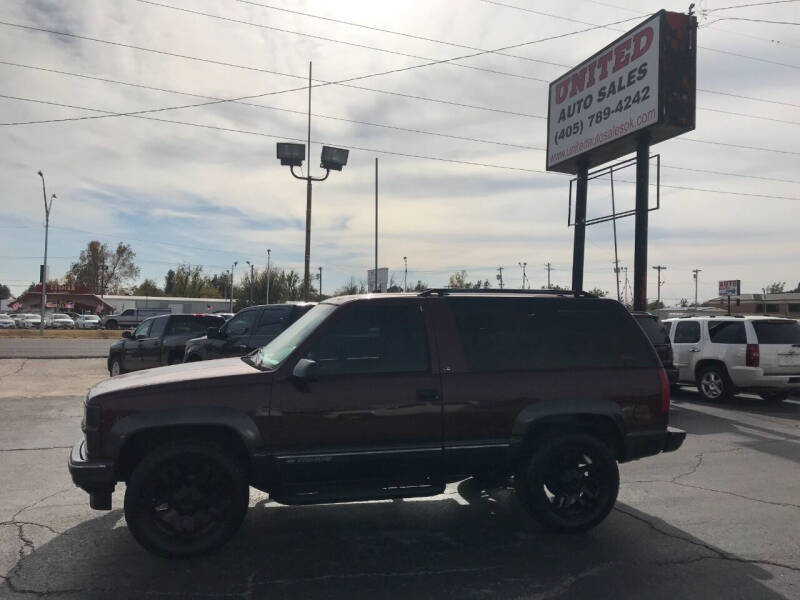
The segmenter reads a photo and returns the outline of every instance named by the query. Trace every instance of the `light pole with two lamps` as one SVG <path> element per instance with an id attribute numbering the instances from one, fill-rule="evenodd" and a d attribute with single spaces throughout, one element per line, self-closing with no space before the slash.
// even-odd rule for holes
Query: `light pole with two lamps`
<path id="1" fill-rule="evenodd" d="M 43 263 L 40 275 L 41 282 L 40 313 L 40 335 L 43 335 L 45 322 L 47 268 L 48 237 L 49 231 L 49 216 L 53 201 L 57 196 L 52 193 L 49 204 L 46 195 L 45 180 L 41 169 L 38 173 L 42 180 L 43 194 L 46 221 L 45 222 L 45 241 Z"/>

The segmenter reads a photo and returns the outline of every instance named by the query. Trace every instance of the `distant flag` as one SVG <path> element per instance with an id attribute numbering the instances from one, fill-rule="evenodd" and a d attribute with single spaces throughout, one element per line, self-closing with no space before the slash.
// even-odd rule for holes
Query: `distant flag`
<path id="1" fill-rule="evenodd" d="M 9 305 L 9 308 L 13 311 L 15 311 L 19 309 L 21 305 L 20 302 L 15 301 Z"/>
<path id="2" fill-rule="evenodd" d="M 74 307 L 74 302 L 72 301 L 66 301 L 64 304 L 64 308 L 67 309 L 73 309 Z"/>
<path id="3" fill-rule="evenodd" d="M 102 312 L 104 308 L 104 305 L 101 303 L 96 306 L 95 312 L 98 313 Z"/>

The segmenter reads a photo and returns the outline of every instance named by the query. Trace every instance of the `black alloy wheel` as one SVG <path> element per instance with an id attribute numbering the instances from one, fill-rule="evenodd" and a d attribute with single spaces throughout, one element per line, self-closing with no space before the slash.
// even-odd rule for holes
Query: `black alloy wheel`
<path id="1" fill-rule="evenodd" d="M 125 515 L 130 531 L 141 545 L 154 554 L 171 558 L 184 558 L 204 554 L 224 544 L 237 532 L 245 516 L 249 500 L 249 485 L 242 465 L 229 453 L 212 445 L 187 442 L 174 442 L 159 447 L 143 459 L 133 472 L 125 493 Z"/>
<path id="2" fill-rule="evenodd" d="M 576 433 L 550 438 L 540 443 L 527 464 L 515 478 L 515 485 L 523 507 L 548 529 L 565 532 L 578 532 L 585 531 L 599 524 L 608 514 L 615 504 L 619 487 L 619 474 L 616 459 L 607 445 L 593 435 Z"/>

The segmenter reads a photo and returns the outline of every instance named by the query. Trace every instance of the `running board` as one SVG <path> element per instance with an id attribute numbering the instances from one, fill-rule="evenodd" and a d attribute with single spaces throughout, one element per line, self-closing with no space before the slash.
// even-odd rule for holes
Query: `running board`
<path id="1" fill-rule="evenodd" d="M 346 485 L 321 487 L 308 485 L 304 486 L 293 486 L 289 488 L 277 489 L 270 492 L 270 499 L 282 504 L 293 505 L 307 505 L 314 504 L 352 502 L 401 498 L 434 496 L 443 493 L 445 488 L 445 484 L 407 485 L 402 485 L 378 487 L 363 485 L 350 485 Z"/>

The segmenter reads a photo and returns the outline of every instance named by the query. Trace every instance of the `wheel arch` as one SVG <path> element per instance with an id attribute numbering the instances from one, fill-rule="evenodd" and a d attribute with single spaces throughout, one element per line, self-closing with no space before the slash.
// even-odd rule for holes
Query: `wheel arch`
<path id="1" fill-rule="evenodd" d="M 694 369 L 694 373 L 695 379 L 708 367 L 713 366 L 721 368 L 723 372 L 726 377 L 728 376 L 728 372 L 726 364 L 722 360 L 711 358 L 705 358 L 698 361 L 695 365 Z"/>

